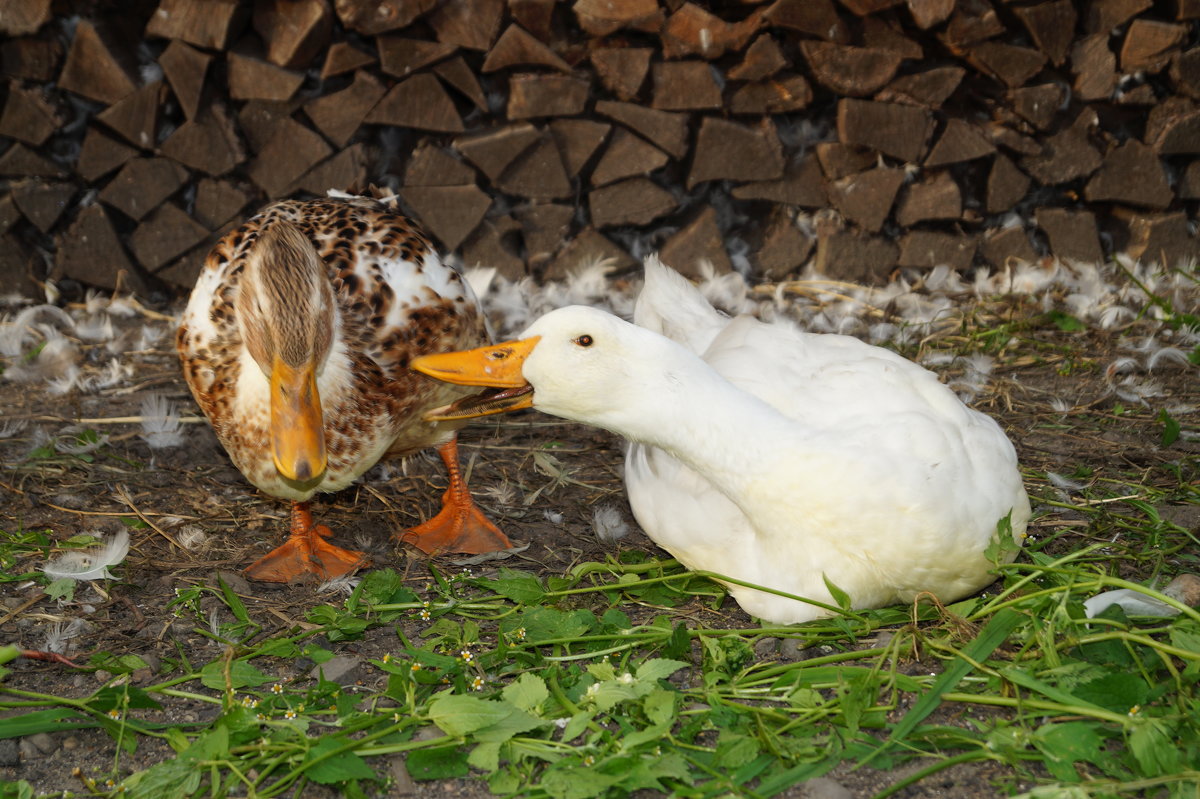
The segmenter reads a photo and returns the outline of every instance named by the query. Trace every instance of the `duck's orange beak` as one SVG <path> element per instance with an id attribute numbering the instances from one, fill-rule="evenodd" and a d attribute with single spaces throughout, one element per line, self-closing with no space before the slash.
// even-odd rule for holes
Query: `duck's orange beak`
<path id="1" fill-rule="evenodd" d="M 313 366 L 291 367 L 277 357 L 274 361 L 270 377 L 270 402 L 272 449 L 274 462 L 280 474 L 286 479 L 307 484 L 325 473 L 327 462 L 323 430 L 323 415 Z"/>
<path id="2" fill-rule="evenodd" d="M 446 421 L 479 417 L 532 407 L 533 401 L 533 389 L 523 377 L 522 366 L 540 339 L 539 335 L 524 339 L 463 351 L 421 356 L 410 363 L 412 369 L 446 382 L 460 385 L 485 387 L 493 390 L 459 400 L 452 404 L 428 412 L 422 417 L 429 421 Z"/>

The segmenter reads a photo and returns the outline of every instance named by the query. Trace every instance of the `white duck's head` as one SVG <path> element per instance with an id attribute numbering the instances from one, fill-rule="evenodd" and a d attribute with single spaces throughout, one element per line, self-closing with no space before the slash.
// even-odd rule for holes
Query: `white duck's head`
<path id="1" fill-rule="evenodd" d="M 675 343 L 592 307 L 570 306 L 547 313 L 524 331 L 518 340 L 472 350 L 424 356 L 412 361 L 411 368 L 446 382 L 490 389 L 425 414 L 429 420 L 465 419 L 531 407 L 556 416 L 623 432 L 640 399 L 659 392 L 671 382 L 672 365 L 694 357 Z"/>

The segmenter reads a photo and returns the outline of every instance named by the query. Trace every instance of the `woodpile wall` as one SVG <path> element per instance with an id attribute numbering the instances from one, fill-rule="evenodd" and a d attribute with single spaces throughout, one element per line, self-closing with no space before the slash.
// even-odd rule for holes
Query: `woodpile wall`
<path id="1" fill-rule="evenodd" d="M 992 266 L 1050 256 L 1096 262 L 1117 253 L 1177 265 L 1197 257 L 1196 218 L 1200 194 L 1200 0 L 256 0 L 6 0 L 0 10 L 4 83 L 0 119 L 0 291 L 33 291 L 47 275 L 63 286 L 127 287 L 150 293 L 189 287 L 212 241 L 267 201 L 373 182 L 393 187 L 444 249 L 512 276 L 552 277 L 599 255 L 630 267 L 650 249 L 690 273 L 701 257 L 765 281 L 789 276 L 811 261 L 830 278 L 879 283 L 901 268 Z"/>

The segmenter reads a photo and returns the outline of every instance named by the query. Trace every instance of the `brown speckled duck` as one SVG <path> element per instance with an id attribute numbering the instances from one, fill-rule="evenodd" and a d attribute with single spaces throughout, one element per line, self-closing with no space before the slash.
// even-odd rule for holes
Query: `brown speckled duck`
<path id="1" fill-rule="evenodd" d="M 471 289 L 456 270 L 441 261 L 418 226 L 399 212 L 392 196 L 368 197 L 337 194 L 323 199 L 275 202 L 218 242 L 206 260 L 181 321 L 176 340 L 189 388 L 237 468 L 263 492 L 292 502 L 290 539 L 245 570 L 254 579 L 283 583 L 308 573 L 327 580 L 352 572 L 367 560 L 362 553 L 342 549 L 325 540 L 332 533 L 312 520 L 308 502 L 314 493 L 342 490 L 384 456 L 398 456 L 436 445 L 450 477 L 440 514 L 400 536 L 425 552 L 449 551 L 478 553 L 508 548 L 509 540 L 475 507 L 459 470 L 455 424 L 422 421 L 422 414 L 465 393 L 409 370 L 409 362 L 420 355 L 477 346 L 488 341 L 484 318 Z"/>

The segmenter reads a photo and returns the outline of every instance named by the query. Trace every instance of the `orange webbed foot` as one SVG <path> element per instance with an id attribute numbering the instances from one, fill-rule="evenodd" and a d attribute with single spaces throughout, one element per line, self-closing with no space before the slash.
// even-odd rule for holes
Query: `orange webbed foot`
<path id="1" fill-rule="evenodd" d="M 312 575 L 323 581 L 334 579 L 351 573 L 368 562 L 367 556 L 363 553 L 341 548 L 326 541 L 332 534 L 328 527 L 313 523 L 307 503 L 297 503 L 293 504 L 291 534 L 288 540 L 247 568 L 244 573 L 250 578 L 261 581 L 287 583 L 305 575 Z"/>
<path id="2" fill-rule="evenodd" d="M 406 531 L 398 536 L 401 541 L 412 545 L 428 554 L 451 552 L 479 554 L 507 549 L 512 546 L 508 538 L 489 520 L 472 500 L 459 468 L 456 439 L 452 439 L 437 449 L 449 473 L 450 484 L 443 496 L 443 506 L 440 512 L 431 519 Z"/>
<path id="3" fill-rule="evenodd" d="M 411 544 L 427 554 L 450 552 L 478 554 L 511 548 L 510 540 L 469 500 L 467 505 L 452 501 L 448 491 L 442 509 L 434 518 L 404 532 L 400 537 L 403 542 Z"/>

